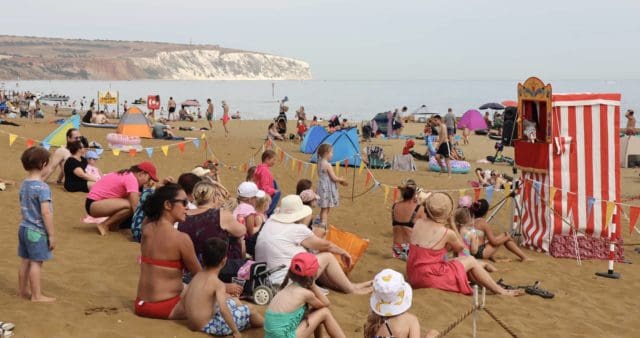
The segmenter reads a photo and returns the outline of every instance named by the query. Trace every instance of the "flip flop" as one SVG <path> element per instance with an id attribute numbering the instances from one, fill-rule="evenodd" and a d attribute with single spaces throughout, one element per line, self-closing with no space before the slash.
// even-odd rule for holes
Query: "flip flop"
<path id="1" fill-rule="evenodd" d="M 0 322 L 0 329 L 2 329 L 4 331 L 10 331 L 14 329 L 15 327 L 16 326 L 12 323 L 6 322 Z"/>
<path id="2" fill-rule="evenodd" d="M 554 298 L 555 295 L 551 292 L 547 290 L 538 287 L 540 285 L 539 281 L 535 281 L 534 285 L 526 287 L 525 291 L 527 294 L 539 296 L 545 299 L 550 299 Z"/>

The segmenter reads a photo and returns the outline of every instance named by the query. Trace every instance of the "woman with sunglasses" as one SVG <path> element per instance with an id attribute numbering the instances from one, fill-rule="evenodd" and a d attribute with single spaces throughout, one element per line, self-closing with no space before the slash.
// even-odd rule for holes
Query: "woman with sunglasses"
<path id="1" fill-rule="evenodd" d="M 140 275 L 134 308 L 136 314 L 143 317 L 163 319 L 186 319 L 186 314 L 182 297 L 186 289 L 182 282 L 182 271 L 186 268 L 193 276 L 202 270 L 197 258 L 190 237 L 174 228 L 174 223 L 185 220 L 187 213 L 187 196 L 183 189 L 177 184 L 167 184 L 157 189 L 144 203 L 143 209 L 148 221 L 142 226 L 141 252 L 140 261 Z"/>
<path id="2" fill-rule="evenodd" d="M 150 162 L 145 161 L 129 168 L 112 173 L 106 175 L 93 185 L 86 199 L 85 206 L 86 212 L 93 217 L 108 217 L 105 221 L 96 225 L 101 235 L 105 235 L 111 230 L 117 230 L 119 225 L 128 218 L 132 216 L 134 211 L 139 203 L 140 197 L 140 189 L 151 180 L 158 182 L 156 167 Z"/>

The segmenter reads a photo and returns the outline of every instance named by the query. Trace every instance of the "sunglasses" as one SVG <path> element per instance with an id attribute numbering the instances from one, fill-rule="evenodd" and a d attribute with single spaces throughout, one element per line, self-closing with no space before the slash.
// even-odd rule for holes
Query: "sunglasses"
<path id="1" fill-rule="evenodd" d="M 187 207 L 188 203 L 189 203 L 187 199 L 175 199 L 171 200 L 171 204 L 172 203 L 180 202 L 184 207 Z"/>

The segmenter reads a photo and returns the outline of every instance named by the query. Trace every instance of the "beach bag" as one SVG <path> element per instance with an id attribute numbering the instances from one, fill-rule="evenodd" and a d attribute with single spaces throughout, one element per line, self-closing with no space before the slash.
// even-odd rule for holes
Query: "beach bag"
<path id="1" fill-rule="evenodd" d="M 261 231 L 266 223 L 266 221 L 263 223 L 258 231 L 252 235 L 247 237 L 245 240 L 245 245 L 246 253 L 252 256 L 253 257 L 255 257 L 255 249 L 257 241 L 257 239 Z"/>
<path id="2" fill-rule="evenodd" d="M 140 242 L 142 234 L 141 229 L 145 216 L 143 210 L 143 205 L 147 198 L 152 194 L 154 190 L 149 188 L 150 189 L 144 189 L 141 194 L 139 203 L 132 217 L 130 226 L 131 228 L 132 237 L 135 242 Z"/>
<path id="3" fill-rule="evenodd" d="M 346 251 L 351 255 L 351 266 L 346 267 L 339 255 L 335 254 L 334 255 L 340 264 L 344 272 L 347 274 L 351 272 L 368 247 L 369 241 L 353 233 L 341 230 L 332 225 L 329 224 L 326 239 Z"/>

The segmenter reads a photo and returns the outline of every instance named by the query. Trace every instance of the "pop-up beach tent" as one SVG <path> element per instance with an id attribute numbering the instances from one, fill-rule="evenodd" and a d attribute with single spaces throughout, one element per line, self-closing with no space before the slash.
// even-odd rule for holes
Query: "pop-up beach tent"
<path id="1" fill-rule="evenodd" d="M 337 161 L 344 165 L 345 160 L 348 160 L 350 166 L 359 166 L 361 162 L 359 143 L 359 137 L 355 128 L 352 128 L 344 130 L 340 130 L 328 135 L 322 142 L 333 146 L 333 157 L 330 163 L 334 165 Z M 317 148 L 310 160 L 313 163 L 317 163 Z"/>
<path id="2" fill-rule="evenodd" d="M 152 138 L 151 129 L 148 121 L 146 117 L 142 111 L 134 106 L 129 108 L 122 117 L 117 127 L 116 132 L 119 134 L 130 136 L 137 136 L 143 138 Z"/>
<path id="3" fill-rule="evenodd" d="M 68 130 L 74 128 L 79 130 L 80 124 L 80 117 L 76 114 L 66 120 L 57 128 L 52 132 L 44 139 L 42 143 L 51 146 L 59 146 L 57 147 L 65 146 L 67 142 L 66 138 L 66 134 Z"/>
<path id="4" fill-rule="evenodd" d="M 329 134 L 324 127 L 320 126 L 314 126 L 309 129 L 305 135 L 301 143 L 300 150 L 302 153 L 311 154 L 315 152 L 317 148 Z"/>

